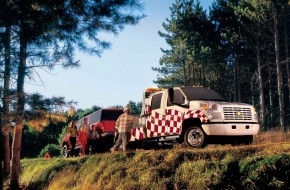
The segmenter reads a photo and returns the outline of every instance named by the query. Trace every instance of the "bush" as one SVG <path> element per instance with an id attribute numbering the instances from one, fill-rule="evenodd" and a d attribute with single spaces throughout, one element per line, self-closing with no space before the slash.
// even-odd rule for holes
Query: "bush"
<path id="1" fill-rule="evenodd" d="M 53 144 L 49 144 L 43 148 L 40 152 L 39 156 L 37 157 L 44 157 L 46 152 L 48 151 L 50 155 L 51 156 L 53 157 L 60 156 L 61 152 L 59 145 Z"/>

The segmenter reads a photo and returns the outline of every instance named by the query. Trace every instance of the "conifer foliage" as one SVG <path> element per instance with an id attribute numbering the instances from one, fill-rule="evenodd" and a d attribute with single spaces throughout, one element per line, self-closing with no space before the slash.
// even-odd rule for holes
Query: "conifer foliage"
<path id="1" fill-rule="evenodd" d="M 16 114 L 12 116 L 14 121 L 13 132 L 12 168 L 10 177 L 11 181 L 11 189 L 18 189 L 19 185 L 20 156 L 22 133 L 23 126 L 26 122 L 25 117 L 25 105 L 27 101 L 24 86 L 26 81 L 39 77 L 36 72 L 35 68 L 52 69 L 57 65 L 61 65 L 65 68 L 72 67 L 79 67 L 79 62 L 74 57 L 75 50 L 79 50 L 90 55 L 100 56 L 102 51 L 110 47 L 110 43 L 99 38 L 99 33 L 102 32 L 117 34 L 127 25 L 134 25 L 138 23 L 140 19 L 144 17 L 139 11 L 143 9 L 139 0 L 84 0 L 80 1 L 76 0 L 58 0 L 60 1 L 48 0 L 43 1 L 35 0 L 29 0 L 25 1 L 19 0 L 12 1 L 8 0 L 0 0 L 0 48 L 1 54 L 0 58 L 4 81 L 3 90 L 3 107 L 5 109 L 1 122 L 1 129 L 4 125 L 3 135 L 4 139 L 7 132 L 5 125 L 11 116 L 9 114 L 12 110 L 9 110 L 11 97 L 10 98 L 11 86 L 16 90 L 16 97 L 13 109 Z"/>
<path id="2" fill-rule="evenodd" d="M 154 82 L 160 87 L 167 87 L 187 85 L 199 85 L 209 87 L 217 91 L 221 94 L 228 100 L 249 103 L 256 107 L 260 117 L 260 122 L 262 129 L 268 129 L 279 126 L 282 131 L 287 131 L 290 124 L 289 118 L 290 114 L 290 81 L 289 44 L 288 40 L 289 36 L 289 11 L 290 5 L 287 0 L 268 0 L 264 1 L 258 0 L 217 0 L 213 2 L 207 13 L 200 4 L 200 1 L 190 0 L 176 0 L 174 4 L 170 7 L 171 15 L 163 24 L 164 31 L 159 32 L 160 36 L 164 39 L 169 46 L 167 50 L 162 49 L 163 55 L 160 60 L 160 67 L 151 68 L 158 73 L 157 78 Z"/>

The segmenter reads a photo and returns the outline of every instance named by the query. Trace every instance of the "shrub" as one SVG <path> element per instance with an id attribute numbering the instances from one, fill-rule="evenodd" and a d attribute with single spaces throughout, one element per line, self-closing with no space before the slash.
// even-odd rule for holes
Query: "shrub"
<path id="1" fill-rule="evenodd" d="M 64 126 L 66 127 L 63 127 L 62 131 L 58 138 L 58 141 L 59 145 L 62 145 L 62 141 L 65 136 L 68 132 L 68 126 Z"/>
<path id="2" fill-rule="evenodd" d="M 59 145 L 53 144 L 49 144 L 47 145 L 41 150 L 39 156 L 37 157 L 44 157 L 46 152 L 48 151 L 51 156 L 53 157 L 60 156 L 60 154 L 61 154 Z"/>

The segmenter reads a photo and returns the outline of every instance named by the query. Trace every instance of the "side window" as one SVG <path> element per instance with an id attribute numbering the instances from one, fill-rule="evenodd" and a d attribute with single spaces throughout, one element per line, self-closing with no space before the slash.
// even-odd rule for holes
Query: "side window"
<path id="1" fill-rule="evenodd" d="M 89 122 L 87 123 L 91 124 L 97 122 L 99 122 L 100 121 L 101 111 L 97 111 L 97 112 L 92 113 L 90 116 Z"/>
<path id="2" fill-rule="evenodd" d="M 176 90 L 175 93 L 174 102 L 180 104 L 184 104 L 185 103 L 185 99 L 183 95 L 180 90 Z"/>
<path id="3" fill-rule="evenodd" d="M 184 104 L 185 103 L 185 99 L 183 95 L 180 90 L 174 90 L 174 103 L 180 104 Z M 175 105 L 169 102 L 169 97 L 167 101 L 167 106 L 172 106 Z"/>
<path id="4" fill-rule="evenodd" d="M 159 109 L 161 105 L 161 103 L 162 93 L 154 95 L 153 94 L 151 105 L 151 110 Z"/>

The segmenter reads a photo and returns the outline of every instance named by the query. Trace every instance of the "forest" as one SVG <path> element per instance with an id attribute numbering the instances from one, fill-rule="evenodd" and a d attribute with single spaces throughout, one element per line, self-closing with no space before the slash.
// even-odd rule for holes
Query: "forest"
<path id="1" fill-rule="evenodd" d="M 11 189 L 18 189 L 19 183 L 20 157 L 35 157 L 41 154 L 41 148 L 58 149 L 58 142 L 67 127 L 68 123 L 100 108 L 96 106 L 83 110 L 75 110 L 73 101 L 67 102 L 64 97 L 55 97 L 47 98 L 40 94 L 33 94 L 24 91 L 24 84 L 41 77 L 35 72 L 36 68 L 51 70 L 57 65 L 66 68 L 79 68 L 80 62 L 74 57 L 76 50 L 95 56 L 99 56 L 110 47 L 110 43 L 99 38 L 99 32 L 118 34 L 126 25 L 135 25 L 146 16 L 142 12 L 143 5 L 139 0 L 105 1 L 95 1 L 91 0 L 79 1 L 62 0 L 58 1 L 16 1 L 0 0 L 0 94 L 1 158 L 1 185 L 5 177 L 10 176 Z M 157 79 L 152 79 L 157 86 L 165 88 L 176 86 L 205 86 L 217 91 L 229 101 L 233 101 L 248 103 L 254 105 L 259 115 L 260 126 L 262 131 L 277 129 L 284 132 L 288 131 L 290 126 L 290 72 L 288 35 L 290 35 L 289 15 L 290 3 L 286 0 L 216 0 L 208 10 L 202 7 L 199 0 L 176 0 L 170 8 L 171 15 L 162 24 L 163 30 L 158 33 L 169 45 L 169 49 L 161 49 L 163 55 L 159 60 L 160 67 L 151 67 L 157 74 Z M 129 101 L 129 105 L 134 107 L 136 115 L 140 109 L 140 103 Z M 32 151 L 31 145 L 39 147 Z"/>
<path id="2" fill-rule="evenodd" d="M 257 0 L 218 0 L 213 3 L 208 12 L 201 6 L 199 1 L 176 1 L 171 8 L 171 16 L 163 23 L 164 31 L 159 32 L 160 37 L 164 38 L 170 47 L 169 49 L 162 49 L 163 55 L 160 59 L 160 67 L 151 68 L 158 73 L 158 77 L 153 81 L 160 87 L 168 87 L 184 85 L 192 85 L 209 87 L 217 91 L 229 101 L 245 102 L 254 105 L 259 114 L 260 124 L 263 130 L 279 127 L 281 131 L 286 131 L 289 125 L 290 91 L 290 83 L 289 48 L 288 39 L 290 27 L 289 22 L 289 11 L 290 5 L 288 0 L 263 1 Z"/>

